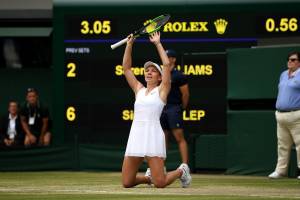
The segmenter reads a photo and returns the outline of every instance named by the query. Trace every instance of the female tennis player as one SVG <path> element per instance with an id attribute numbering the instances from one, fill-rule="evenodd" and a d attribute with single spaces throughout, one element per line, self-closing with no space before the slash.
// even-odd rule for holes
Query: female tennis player
<path id="1" fill-rule="evenodd" d="M 179 177 L 183 187 L 187 187 L 191 183 L 191 178 L 188 167 L 182 163 L 178 169 L 166 174 L 164 172 L 164 161 L 166 157 L 165 136 L 160 124 L 160 116 L 163 108 L 166 103 L 168 94 L 171 86 L 170 67 L 169 60 L 160 41 L 160 32 L 154 32 L 149 37 L 150 41 L 155 45 L 161 59 L 163 65 L 163 69 L 157 64 L 150 61 L 144 63 L 146 87 L 138 81 L 131 70 L 132 64 L 132 49 L 134 41 L 132 35 L 128 36 L 129 39 L 123 57 L 123 68 L 126 79 L 129 85 L 135 94 L 134 116 L 128 140 L 122 168 L 122 185 L 127 188 L 140 184 L 149 184 L 153 183 L 155 187 L 163 188 L 175 181 Z M 145 176 L 137 175 L 138 170 L 144 159 L 147 161 L 151 171 L 151 176 Z"/>

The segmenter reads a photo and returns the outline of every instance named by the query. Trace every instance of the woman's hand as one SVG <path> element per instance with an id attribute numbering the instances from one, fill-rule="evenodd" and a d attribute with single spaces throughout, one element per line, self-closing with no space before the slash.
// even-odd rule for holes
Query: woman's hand
<path id="1" fill-rule="evenodd" d="M 149 37 L 149 40 L 156 45 L 160 43 L 160 32 L 156 32 L 152 33 Z"/>
<path id="2" fill-rule="evenodd" d="M 134 43 L 135 37 L 134 39 L 133 34 L 130 34 L 130 35 L 126 37 L 128 38 L 127 45 L 132 45 Z"/>

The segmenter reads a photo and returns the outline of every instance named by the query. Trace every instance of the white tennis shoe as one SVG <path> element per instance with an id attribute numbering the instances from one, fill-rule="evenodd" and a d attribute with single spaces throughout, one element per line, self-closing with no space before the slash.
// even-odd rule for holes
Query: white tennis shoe
<path id="1" fill-rule="evenodd" d="M 150 185 L 152 184 L 152 178 L 150 168 L 147 168 L 147 169 L 144 176 L 149 178 L 150 179 L 150 183 L 147 184 Z"/>
<path id="2" fill-rule="evenodd" d="M 278 179 L 286 177 L 285 176 L 281 174 L 279 174 L 279 173 L 275 171 L 268 176 L 268 177 L 272 179 Z"/>
<path id="3" fill-rule="evenodd" d="M 182 170 L 182 176 L 180 178 L 181 184 L 183 188 L 185 188 L 189 187 L 190 184 L 192 180 L 192 178 L 190 174 L 190 170 L 187 164 L 183 163 L 177 168 L 181 170 Z"/>

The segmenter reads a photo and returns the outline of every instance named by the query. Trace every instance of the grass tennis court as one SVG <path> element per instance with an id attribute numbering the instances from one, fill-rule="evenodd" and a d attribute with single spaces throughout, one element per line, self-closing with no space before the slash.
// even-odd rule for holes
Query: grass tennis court
<path id="1" fill-rule="evenodd" d="M 140 186 L 135 188 L 127 189 L 122 188 L 120 183 L 121 173 L 87 172 L 0 172 L 0 199 L 11 200 L 32 200 L 39 199 L 52 200 L 61 199 L 65 200 L 90 199 L 103 199 L 116 200 L 123 199 L 127 200 L 146 199 L 153 199 L 157 200 L 161 199 L 199 200 L 205 199 L 210 200 L 227 200 L 231 199 L 236 200 L 257 199 L 261 200 L 268 199 L 300 199 L 300 180 L 294 179 L 290 179 L 270 180 L 265 177 L 241 176 L 217 175 L 208 175 L 194 174 L 193 177 L 192 187 L 183 189 L 178 181 L 164 189 L 151 188 L 147 186 Z"/>

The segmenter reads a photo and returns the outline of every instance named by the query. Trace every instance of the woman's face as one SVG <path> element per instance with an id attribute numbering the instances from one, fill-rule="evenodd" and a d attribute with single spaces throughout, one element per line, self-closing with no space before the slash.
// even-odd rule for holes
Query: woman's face
<path id="1" fill-rule="evenodd" d="M 161 75 L 159 71 L 158 71 L 156 67 L 152 66 L 150 66 L 146 68 L 145 71 L 145 80 L 147 83 L 154 84 L 158 84 L 162 79 L 161 80 Z"/>
<path id="2" fill-rule="evenodd" d="M 13 114 L 17 114 L 18 110 L 18 104 L 15 102 L 10 102 L 9 105 L 8 109 L 9 113 L 15 115 Z"/>

